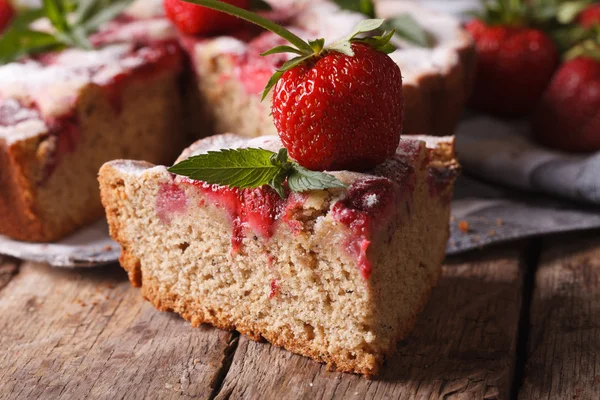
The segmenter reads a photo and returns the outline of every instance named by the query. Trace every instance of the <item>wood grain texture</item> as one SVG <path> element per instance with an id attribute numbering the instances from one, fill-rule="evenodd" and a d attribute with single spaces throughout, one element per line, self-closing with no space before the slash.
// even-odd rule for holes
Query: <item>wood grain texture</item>
<path id="1" fill-rule="evenodd" d="M 485 256 L 478 252 L 469 258 L 451 262 L 444 267 L 442 279 L 434 291 L 429 305 L 420 317 L 413 333 L 398 346 L 398 353 L 388 361 L 382 376 L 375 380 L 368 380 L 356 375 L 328 372 L 325 366 L 266 344 L 253 342 L 242 336 L 230 369 L 227 373 L 217 399 L 242 398 L 373 399 L 389 398 L 394 399 L 414 398 L 503 399 L 509 396 L 515 359 L 516 338 L 520 311 L 523 270 L 518 251 L 497 251 Z"/>
<path id="2" fill-rule="evenodd" d="M 593 237 L 578 235 L 563 236 L 545 243 L 536 277 L 531 309 L 531 328 L 529 338 L 529 351 L 524 380 L 519 397 L 523 399 L 564 399 L 583 400 L 600 398 L 600 239 L 597 231 Z"/>
<path id="3" fill-rule="evenodd" d="M 174 314 L 159 312 L 143 300 L 139 290 L 131 287 L 123 270 L 116 266 L 96 269 L 65 270 L 32 263 L 23 263 L 19 272 L 0 292 L 0 398 L 20 399 L 51 398 L 209 398 L 220 381 L 219 374 L 230 347 L 231 333 L 207 327 L 194 328 Z"/>

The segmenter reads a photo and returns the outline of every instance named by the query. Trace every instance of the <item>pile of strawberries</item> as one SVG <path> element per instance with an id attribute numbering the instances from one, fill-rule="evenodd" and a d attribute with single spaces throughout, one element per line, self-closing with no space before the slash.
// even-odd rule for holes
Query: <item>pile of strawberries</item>
<path id="1" fill-rule="evenodd" d="M 478 69 L 470 106 L 475 109 L 502 117 L 529 117 L 535 139 L 543 145 L 560 150 L 574 152 L 587 152 L 600 150 L 600 3 L 589 0 L 570 1 L 566 0 L 497 0 L 492 2 L 487 2 L 485 12 L 468 23 L 465 28 L 473 35 L 478 56 L 477 65 Z"/>

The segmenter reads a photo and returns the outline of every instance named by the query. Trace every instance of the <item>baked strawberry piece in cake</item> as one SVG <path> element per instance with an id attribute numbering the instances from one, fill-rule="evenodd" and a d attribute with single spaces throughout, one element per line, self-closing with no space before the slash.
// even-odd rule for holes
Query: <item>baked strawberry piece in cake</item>
<path id="1" fill-rule="evenodd" d="M 405 95 L 405 134 L 429 133 L 436 135 L 448 135 L 453 133 L 471 88 L 475 58 L 470 36 L 462 29 L 459 20 L 428 10 L 411 1 L 384 0 L 375 2 L 377 17 L 388 18 L 404 15 L 409 15 L 426 30 L 429 37 L 429 46 L 420 46 L 396 36 L 391 40 L 399 47 L 390 56 L 402 69 Z M 271 75 L 290 58 L 290 54 L 274 54 L 263 58 L 259 54 L 284 43 L 281 38 L 269 32 L 258 35 L 252 34 L 247 29 L 234 31 L 218 37 L 182 35 L 182 44 L 190 56 L 196 76 L 200 99 L 199 103 L 204 110 L 206 120 L 211 122 L 215 133 L 234 132 L 249 137 L 278 133 L 273 123 L 269 101 L 261 101 L 261 94 Z M 300 0 L 280 1 L 269 1 L 273 8 L 266 16 L 285 26 L 302 38 L 326 37 L 330 44 L 346 35 L 364 16 L 360 14 L 341 9 L 331 0 L 307 1 Z"/>
<path id="2" fill-rule="evenodd" d="M 297 193 L 286 193 L 283 199 L 271 187 L 244 190 L 209 184 L 169 173 L 166 167 L 133 161 L 113 161 L 103 166 L 98 177 L 112 237 L 122 246 L 121 264 L 127 271 L 133 285 L 141 287 L 143 296 L 160 310 L 177 312 L 193 324 L 209 323 L 224 329 L 235 329 L 255 339 L 263 337 L 274 344 L 325 363 L 338 370 L 370 375 L 377 373 L 385 357 L 410 330 L 438 279 L 447 239 L 452 188 L 457 169 L 451 138 L 402 139 L 395 155 L 367 173 L 344 171 L 329 172 L 348 187 Z M 182 159 L 195 154 L 229 148 L 260 148 L 278 151 L 282 145 L 275 136 L 248 139 L 235 135 L 222 135 L 201 140 L 184 152 Z"/>
<path id="3" fill-rule="evenodd" d="M 172 162 L 185 144 L 181 127 L 181 105 L 179 83 L 183 57 L 178 45 L 173 41 L 174 29 L 165 19 L 140 19 L 130 12 L 111 22 L 89 38 L 95 46 L 95 50 L 69 49 L 38 54 L 0 66 L 0 234 L 24 241 L 54 241 L 103 216 L 96 177 L 98 169 L 104 162 L 117 158 L 140 158 L 165 163 Z M 43 19 L 34 23 L 43 28 L 49 25 Z"/>

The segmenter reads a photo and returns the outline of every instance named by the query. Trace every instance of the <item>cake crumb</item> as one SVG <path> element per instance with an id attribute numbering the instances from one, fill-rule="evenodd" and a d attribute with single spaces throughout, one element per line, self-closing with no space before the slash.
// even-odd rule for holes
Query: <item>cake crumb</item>
<path id="1" fill-rule="evenodd" d="M 110 251 L 112 250 L 112 246 L 111 245 L 107 245 L 104 247 L 104 251 Z"/>
<path id="2" fill-rule="evenodd" d="M 469 225 L 468 221 L 464 220 L 460 220 L 458 224 L 459 229 L 464 233 L 468 233 L 469 231 Z"/>
<path id="3" fill-rule="evenodd" d="M 503 220 L 501 218 L 497 218 L 496 221 L 497 225 L 499 226 L 503 226 Z"/>
<path id="4" fill-rule="evenodd" d="M 494 229 L 490 229 L 489 234 L 489 236 L 495 236 L 496 233 Z"/>
<path id="5" fill-rule="evenodd" d="M 200 362 L 199 361 L 198 359 L 194 359 L 193 362 L 194 365 L 196 365 Z"/>

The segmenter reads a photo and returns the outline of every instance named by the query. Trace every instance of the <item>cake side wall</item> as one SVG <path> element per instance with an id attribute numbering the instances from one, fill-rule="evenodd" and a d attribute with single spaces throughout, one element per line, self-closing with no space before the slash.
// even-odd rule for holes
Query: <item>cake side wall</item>
<path id="1" fill-rule="evenodd" d="M 248 137 L 255 137 L 263 135 L 276 135 L 277 131 L 270 115 L 271 94 L 261 102 L 261 92 L 248 93 L 241 82 L 236 77 L 235 67 L 229 54 L 212 55 L 204 54 L 201 46 L 197 46 L 195 50 L 195 69 L 199 78 L 198 89 L 207 114 L 212 122 L 215 134 L 231 132 Z"/>
<path id="2" fill-rule="evenodd" d="M 20 223 L 17 231 L 10 222 L 5 226 L 0 225 L 0 232 L 20 240 L 41 242 L 57 240 L 78 228 L 99 219 L 103 214 L 96 177 L 99 168 L 106 161 L 121 158 L 138 158 L 163 163 L 172 163 L 184 145 L 184 139 L 181 133 L 181 103 L 179 93 L 177 73 L 169 71 L 143 80 L 134 80 L 115 96 L 101 87 L 90 84 L 79 93 L 75 107 L 76 129 L 70 132 L 63 131 L 55 135 L 43 136 L 34 143 L 18 142 L 11 147 L 19 152 L 19 157 L 13 157 L 13 168 L 5 172 L 13 177 L 8 180 L 20 180 L 20 184 L 9 191 L 0 191 L 1 203 L 11 204 L 3 215 L 10 215 L 8 209 L 17 214 L 22 213 L 27 214 L 29 223 Z M 15 190 L 18 196 L 27 199 L 28 203 L 15 203 Z M 70 141 L 66 146 L 59 141 Z"/>
<path id="3" fill-rule="evenodd" d="M 17 239 L 42 241 L 47 239 L 38 215 L 34 208 L 35 197 L 34 178 L 29 175 L 34 158 L 34 153 L 40 141 L 39 137 L 34 137 L 9 145 L 0 140 L 0 233 Z"/>

